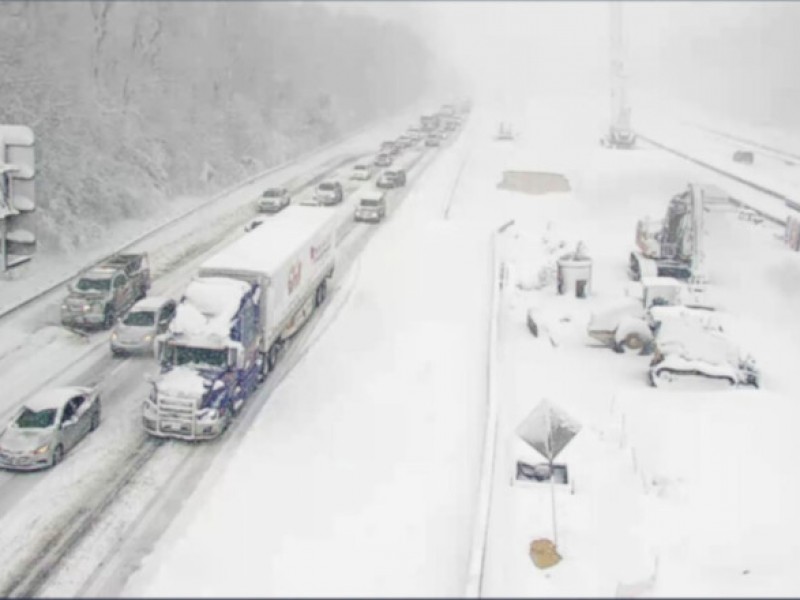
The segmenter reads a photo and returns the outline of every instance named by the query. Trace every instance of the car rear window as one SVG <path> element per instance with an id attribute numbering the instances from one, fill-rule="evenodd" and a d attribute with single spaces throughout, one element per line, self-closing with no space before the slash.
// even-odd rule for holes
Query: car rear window
<path id="1" fill-rule="evenodd" d="M 129 312 L 126 316 L 123 321 L 124 324 L 130 326 L 152 326 L 155 322 L 155 313 L 151 311 L 138 310 L 133 312 Z"/>

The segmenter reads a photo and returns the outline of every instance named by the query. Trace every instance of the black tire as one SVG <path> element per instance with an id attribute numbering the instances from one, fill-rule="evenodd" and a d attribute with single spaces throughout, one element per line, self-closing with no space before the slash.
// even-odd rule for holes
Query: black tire
<path id="1" fill-rule="evenodd" d="M 279 357 L 279 344 L 276 342 L 270 349 L 267 355 L 267 362 L 268 372 L 272 372 L 275 368 Z"/>
<path id="2" fill-rule="evenodd" d="M 265 353 L 259 353 L 259 356 L 258 381 L 259 384 L 263 383 L 266 379 L 267 375 L 269 371 L 268 366 L 267 357 Z"/>
<path id="3" fill-rule="evenodd" d="M 315 308 L 319 306 L 324 303 L 327 293 L 327 281 L 323 280 L 318 287 L 315 294 Z"/>
<path id="4" fill-rule="evenodd" d="M 90 431 L 94 431 L 99 427 L 100 421 L 100 413 L 99 408 L 98 410 L 94 412 L 91 418 L 90 425 Z"/>
<path id="5" fill-rule="evenodd" d="M 60 444 L 54 449 L 53 453 L 51 467 L 54 467 L 62 461 L 63 457 L 63 448 Z"/>
<path id="6" fill-rule="evenodd" d="M 115 319 L 114 312 L 112 308 L 107 306 L 104 313 L 104 318 L 103 325 L 104 329 L 109 329 L 113 326 Z"/>

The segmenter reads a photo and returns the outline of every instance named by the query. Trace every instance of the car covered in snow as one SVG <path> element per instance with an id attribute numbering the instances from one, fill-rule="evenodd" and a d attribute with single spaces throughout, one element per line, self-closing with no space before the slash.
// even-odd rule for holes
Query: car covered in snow
<path id="1" fill-rule="evenodd" d="M 405 186 L 406 182 L 406 172 L 403 170 L 386 170 L 381 174 L 376 183 L 377 187 L 387 189 Z"/>
<path id="2" fill-rule="evenodd" d="M 361 221 L 379 222 L 386 216 L 386 204 L 385 193 L 377 191 L 365 192 L 359 199 L 359 203 L 355 210 L 355 221 Z"/>
<path id="3" fill-rule="evenodd" d="M 150 353 L 154 352 L 155 339 L 157 335 L 166 332 L 169 325 L 175 315 L 176 307 L 176 302 L 170 298 L 162 297 L 148 297 L 136 303 L 126 315 L 116 324 L 110 338 L 110 345 L 113 356 L 118 356 L 137 353 Z"/>
<path id="4" fill-rule="evenodd" d="M 70 450 L 90 432 L 96 430 L 100 423 L 100 399 L 97 389 L 86 387 L 65 387 L 40 391 L 25 402 L 0 436 L 0 467 L 15 470 L 35 470 L 54 466 L 60 462 L 64 454 Z"/>
<path id="5" fill-rule="evenodd" d="M 314 192 L 314 198 L 315 202 L 321 205 L 334 205 L 343 202 L 343 189 L 340 182 L 332 180 L 327 180 L 318 184 Z"/>
<path id="6" fill-rule="evenodd" d="M 437 147 L 441 145 L 441 138 L 438 134 L 432 133 L 427 136 L 425 140 L 425 147 Z"/>
<path id="7" fill-rule="evenodd" d="M 371 179 L 373 174 L 373 166 L 369 164 L 363 163 L 365 164 L 356 164 L 353 168 L 350 175 L 350 179 L 361 180 L 367 181 Z"/>
<path id="8" fill-rule="evenodd" d="M 668 387 L 681 382 L 722 384 L 728 386 L 751 385 L 758 388 L 760 381 L 759 371 L 753 358 L 743 354 L 739 348 L 721 332 L 690 319 L 666 319 L 660 323 L 655 340 L 655 349 L 649 371 L 649 380 L 654 387 Z"/>
<path id="9" fill-rule="evenodd" d="M 291 202 L 291 197 L 287 188 L 269 188 L 262 193 L 257 202 L 257 207 L 259 212 L 272 213 L 278 212 L 288 206 Z"/>
<path id="10" fill-rule="evenodd" d="M 387 167 L 392 165 L 393 159 L 391 155 L 387 153 L 382 153 L 377 155 L 374 161 L 374 165 L 378 167 Z"/>

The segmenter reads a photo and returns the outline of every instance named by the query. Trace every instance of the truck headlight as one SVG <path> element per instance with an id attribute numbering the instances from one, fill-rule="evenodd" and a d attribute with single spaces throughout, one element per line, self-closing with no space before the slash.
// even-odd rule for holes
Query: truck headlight
<path id="1" fill-rule="evenodd" d="M 82 304 L 82 308 L 83 312 L 87 312 L 91 310 L 92 307 L 93 306 L 87 303 L 83 305 Z"/>
<path id="2" fill-rule="evenodd" d="M 45 444 L 33 451 L 33 454 L 38 455 L 40 455 L 46 453 L 49 449 L 49 444 Z"/>
<path id="3" fill-rule="evenodd" d="M 215 408 L 206 409 L 198 414 L 199 420 L 204 421 L 215 421 L 219 419 L 219 410 Z"/>

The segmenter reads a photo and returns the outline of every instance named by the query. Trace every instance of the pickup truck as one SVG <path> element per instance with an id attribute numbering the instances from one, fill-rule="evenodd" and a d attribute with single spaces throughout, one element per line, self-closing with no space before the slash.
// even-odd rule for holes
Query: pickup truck
<path id="1" fill-rule="evenodd" d="M 138 254 L 120 254 L 112 256 L 84 273 L 69 285 L 69 293 L 61 305 L 61 324 L 70 328 L 111 328 L 119 317 L 123 315 L 136 301 L 146 296 L 151 284 L 148 256 L 145 252 Z"/>

